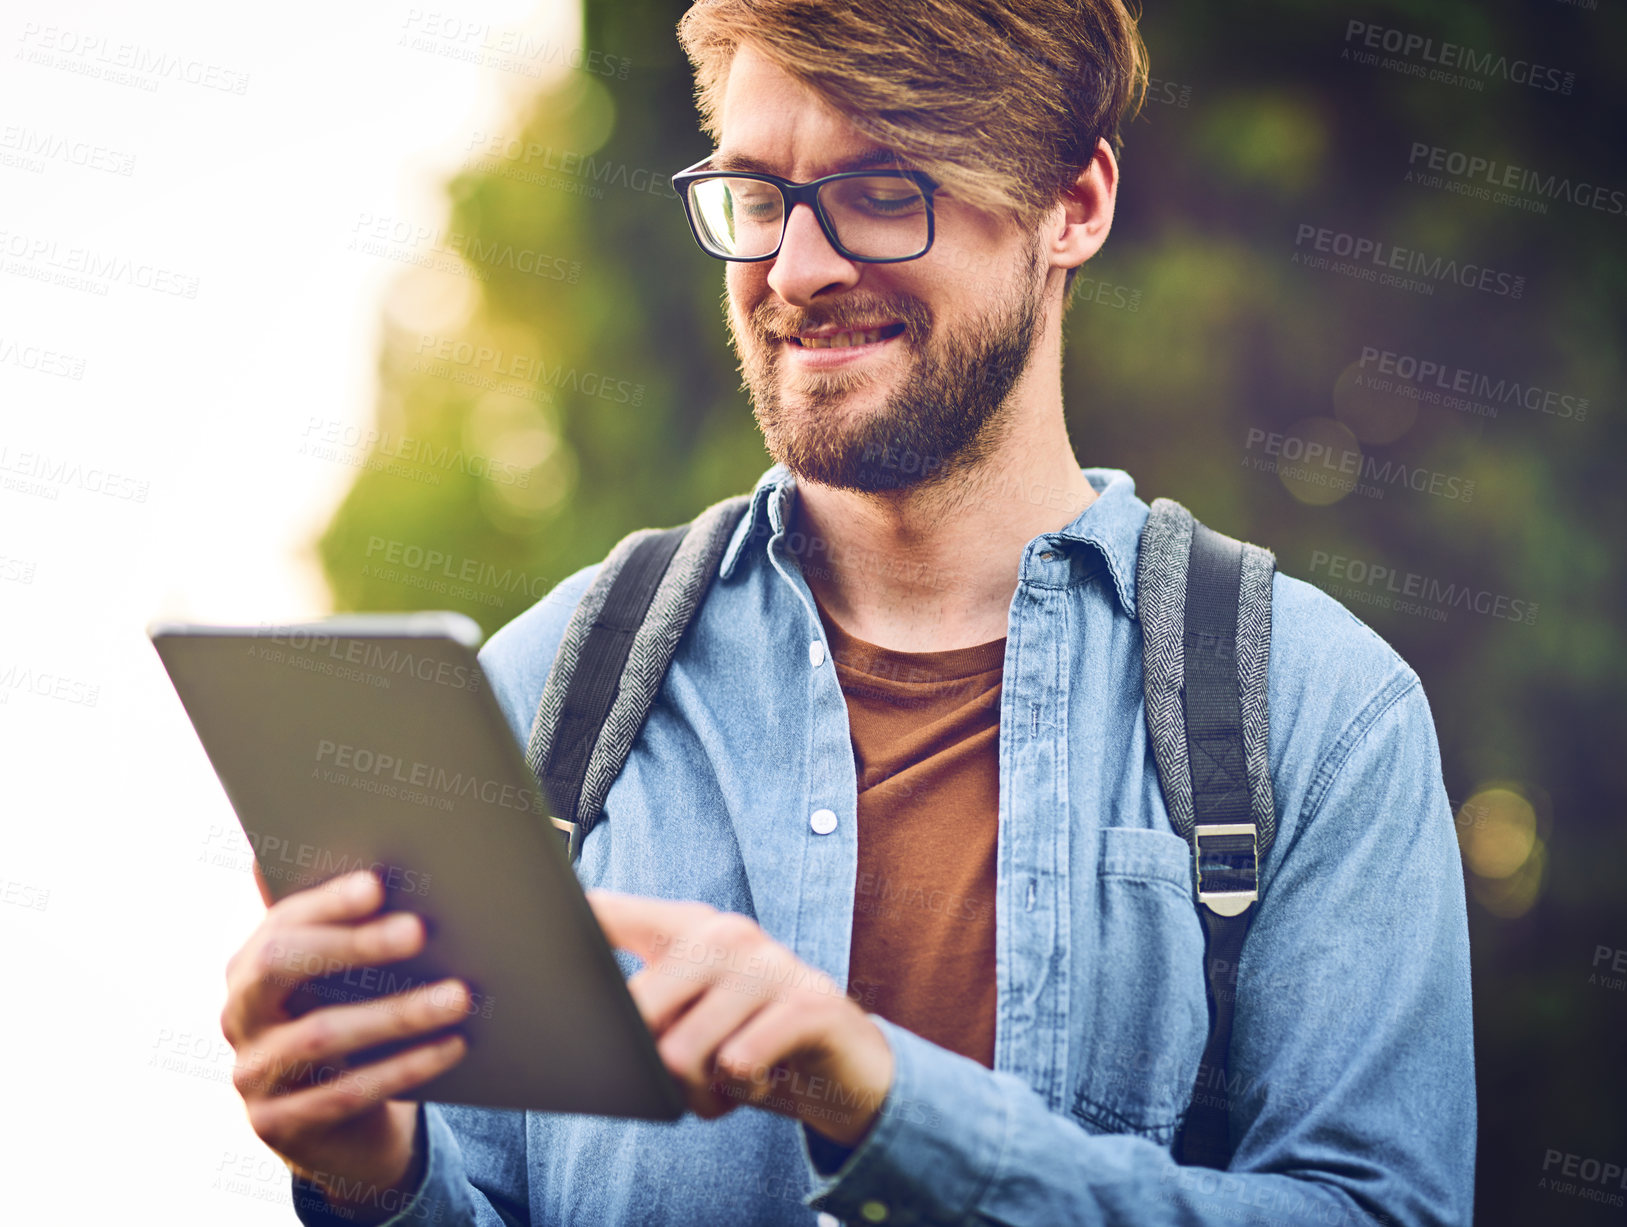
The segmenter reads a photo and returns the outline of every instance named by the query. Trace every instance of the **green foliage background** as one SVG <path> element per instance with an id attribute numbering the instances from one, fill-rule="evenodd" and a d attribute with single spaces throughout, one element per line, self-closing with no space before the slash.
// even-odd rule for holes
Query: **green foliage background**
<path id="1" fill-rule="evenodd" d="M 1457 803 L 1500 781 L 1531 800 L 1545 857 L 1535 903 L 1523 912 L 1471 902 L 1481 1106 L 1479 1220 L 1602 1222 L 1619 1213 L 1539 1188 L 1544 1153 L 1552 1149 L 1619 1163 L 1627 1158 L 1626 992 L 1596 982 L 1596 949 L 1627 947 L 1623 640 L 1617 629 L 1622 606 L 1623 288 L 1627 283 L 1627 217 L 1552 200 L 1543 214 L 1406 182 L 1410 150 L 1420 142 L 1627 192 L 1624 12 L 1541 0 L 1510 7 L 1441 0 L 1339 8 L 1308 0 L 1226 6 L 1195 0 L 1148 0 L 1143 26 L 1156 80 L 1146 108 L 1128 131 L 1117 220 L 1106 250 L 1082 271 L 1066 333 L 1065 391 L 1070 428 L 1082 462 L 1128 468 L 1142 497 L 1175 496 L 1214 526 L 1274 548 L 1283 571 L 1329 586 L 1324 556 L 1340 555 L 1537 604 L 1534 625 L 1452 608 L 1445 620 L 1352 603 L 1422 674 L 1439 729 L 1449 791 Z M 676 523 L 750 484 L 768 464 L 725 337 L 721 266 L 696 250 L 666 177 L 707 153 L 673 28 L 685 5 L 651 0 L 587 0 L 585 44 L 630 62 L 625 80 L 579 70 L 533 97 L 504 155 L 477 160 L 448 184 L 451 226 L 492 249 L 540 252 L 580 264 L 574 283 L 472 258 L 474 305 L 449 329 L 388 329 L 379 361 L 378 426 L 396 436 L 503 462 L 497 480 L 473 466 L 394 460 L 388 470 L 362 472 L 318 545 L 337 609 L 461 608 L 492 632 L 633 528 Z M 1251 461 L 1248 430 L 1287 431 L 1305 418 L 1341 419 L 1370 436 L 1406 416 L 1396 398 L 1363 398 L 1349 386 L 1364 347 L 1392 350 L 1590 400 L 1580 422 L 1504 404 L 1494 419 L 1423 404 L 1411 426 L 1367 453 L 1474 482 L 1473 499 L 1437 497 L 1398 485 L 1316 507 Z M 1293 262 L 1303 223 L 1525 275 L 1518 300 L 1443 283 L 1429 296 L 1363 283 Z M 1365 21 L 1575 72 L 1569 95 L 1487 78 L 1480 91 L 1406 76 L 1346 59 L 1348 22 Z M 441 568 L 384 566 L 384 542 L 441 555 Z M 460 343 L 496 356 L 457 361 Z"/>

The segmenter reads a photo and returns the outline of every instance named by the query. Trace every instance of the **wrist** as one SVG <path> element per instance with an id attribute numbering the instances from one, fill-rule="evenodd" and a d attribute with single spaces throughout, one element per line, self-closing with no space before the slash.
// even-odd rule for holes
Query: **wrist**
<path id="1" fill-rule="evenodd" d="M 350 1224 L 368 1225 L 384 1222 L 400 1212 L 415 1194 L 425 1177 L 428 1163 L 427 1123 L 423 1117 L 423 1104 L 398 1101 L 389 1105 L 390 1109 L 407 1116 L 411 1123 L 411 1139 L 405 1163 L 399 1174 L 349 1175 L 324 1171 L 306 1172 L 296 1168 L 293 1173 L 321 1198 L 322 1207 Z"/>
<path id="2" fill-rule="evenodd" d="M 847 1050 L 851 1054 L 846 1085 L 852 1107 L 842 1111 L 820 1110 L 804 1120 L 808 1128 L 832 1144 L 850 1152 L 858 1147 L 869 1134 L 879 1119 L 892 1085 L 895 1065 L 890 1043 L 881 1029 L 872 1018 L 855 1007 L 857 1022 L 854 1039 Z"/>

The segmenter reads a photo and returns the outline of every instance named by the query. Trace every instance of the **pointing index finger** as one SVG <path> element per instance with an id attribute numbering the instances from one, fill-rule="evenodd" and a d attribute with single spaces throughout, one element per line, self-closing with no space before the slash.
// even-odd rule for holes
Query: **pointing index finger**
<path id="1" fill-rule="evenodd" d="M 655 899 L 595 888 L 584 892 L 596 918 L 612 946 L 628 950 L 646 961 L 670 945 L 674 936 L 694 922 L 706 905 Z"/>

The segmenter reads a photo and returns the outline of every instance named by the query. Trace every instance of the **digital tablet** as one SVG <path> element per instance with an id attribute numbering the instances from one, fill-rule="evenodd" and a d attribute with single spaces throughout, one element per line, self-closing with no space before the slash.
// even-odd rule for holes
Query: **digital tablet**
<path id="1" fill-rule="evenodd" d="M 426 920 L 427 948 L 411 960 L 320 976 L 301 992 L 307 1006 L 384 996 L 455 975 L 470 986 L 462 1062 L 403 1097 L 418 1100 L 665 1120 L 681 1117 L 685 1103 L 625 985 L 623 974 L 578 882 L 544 797 L 476 659 L 479 625 L 459 613 L 342 616 L 308 623 L 240 627 L 155 622 L 148 632 L 234 810 L 275 898 L 369 866 L 385 885 L 387 910 L 412 910 Z M 352 1060 L 355 1065 L 390 1050 L 382 1046 Z"/>

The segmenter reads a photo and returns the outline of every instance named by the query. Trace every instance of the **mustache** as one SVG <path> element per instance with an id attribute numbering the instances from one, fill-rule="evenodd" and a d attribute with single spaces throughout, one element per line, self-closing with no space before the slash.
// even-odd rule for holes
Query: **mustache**
<path id="1" fill-rule="evenodd" d="M 922 304 L 912 300 L 893 304 L 880 301 L 848 301 L 819 313 L 785 313 L 766 303 L 753 312 L 748 322 L 759 337 L 774 339 L 823 328 L 842 330 L 857 329 L 883 322 L 901 321 L 905 323 L 905 336 L 920 336 L 925 330 L 931 317 Z"/>

